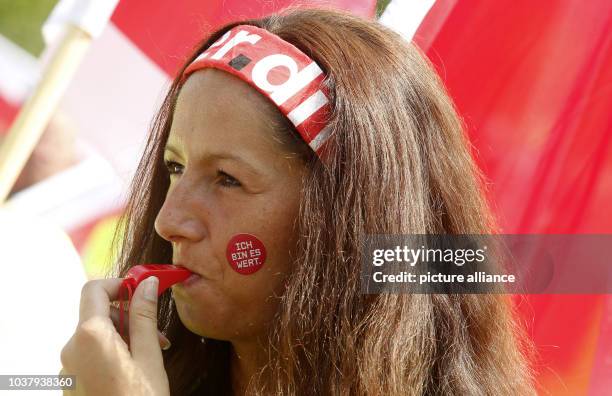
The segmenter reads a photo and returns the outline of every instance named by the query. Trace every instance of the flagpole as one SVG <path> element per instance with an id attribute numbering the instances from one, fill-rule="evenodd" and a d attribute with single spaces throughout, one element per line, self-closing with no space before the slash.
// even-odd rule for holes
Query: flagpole
<path id="1" fill-rule="evenodd" d="M 23 168 L 40 138 L 91 43 L 103 30 L 119 0 L 61 0 L 56 6 L 43 28 L 45 39 L 58 36 L 62 38 L 49 60 L 40 80 L 32 94 L 23 105 L 0 148 L 0 206 L 4 203 Z"/>
<path id="2" fill-rule="evenodd" d="M 34 92 L 23 105 L 0 148 L 0 203 L 4 202 L 47 125 L 72 77 L 81 61 L 92 39 L 91 36 L 78 27 L 72 25 L 67 28 L 64 39 L 57 49 Z"/>

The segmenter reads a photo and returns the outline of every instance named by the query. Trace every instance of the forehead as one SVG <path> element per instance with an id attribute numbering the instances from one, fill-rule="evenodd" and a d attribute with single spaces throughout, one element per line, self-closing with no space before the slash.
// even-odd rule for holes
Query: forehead
<path id="1" fill-rule="evenodd" d="M 195 72 L 189 76 L 180 91 L 174 113 L 169 141 L 186 141 L 190 144 L 205 144 L 209 146 L 252 143 L 259 146 L 273 145 L 272 135 L 275 122 L 274 118 L 276 109 L 273 104 L 245 82 L 230 74 L 216 69 L 209 68 Z"/>

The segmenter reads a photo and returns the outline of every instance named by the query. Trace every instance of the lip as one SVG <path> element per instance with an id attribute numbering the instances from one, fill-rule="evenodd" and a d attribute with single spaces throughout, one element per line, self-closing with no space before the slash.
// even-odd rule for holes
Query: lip
<path id="1" fill-rule="evenodd" d="M 185 286 L 183 287 L 188 287 L 193 284 L 203 279 L 200 274 L 193 273 L 193 274 L 188 277 L 188 278 L 181 282 L 180 281 L 180 285 Z"/>
<path id="2" fill-rule="evenodd" d="M 188 286 L 199 280 L 204 279 L 206 279 L 206 277 L 190 268 L 190 266 L 186 265 L 182 262 L 174 262 L 174 265 L 178 267 L 182 267 L 188 270 L 193 273 L 188 278 L 183 281 L 179 283 L 179 285 Z"/>

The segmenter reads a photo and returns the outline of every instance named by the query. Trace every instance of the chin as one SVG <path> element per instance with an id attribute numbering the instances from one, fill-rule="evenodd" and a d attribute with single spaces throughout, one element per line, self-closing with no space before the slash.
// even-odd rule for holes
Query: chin
<path id="1" fill-rule="evenodd" d="M 227 332 L 222 330 L 226 327 L 221 324 L 215 322 L 212 318 L 219 317 L 211 313 L 203 312 L 201 307 L 194 307 L 194 303 L 189 303 L 180 298 L 175 298 L 175 304 L 179 319 L 189 331 L 199 336 L 209 338 L 228 341 L 229 339 Z"/>

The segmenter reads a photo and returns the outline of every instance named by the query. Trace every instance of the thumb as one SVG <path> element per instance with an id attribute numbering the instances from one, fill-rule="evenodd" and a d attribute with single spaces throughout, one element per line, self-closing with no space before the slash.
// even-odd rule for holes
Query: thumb
<path id="1" fill-rule="evenodd" d="M 157 323 L 157 294 L 159 282 L 158 278 L 154 276 L 150 276 L 139 284 L 135 291 L 130 307 L 129 314 L 129 327 L 130 347 L 132 355 L 134 359 L 142 369 L 149 369 L 154 370 L 163 369 L 163 360 L 161 350 L 159 346 Z"/>

